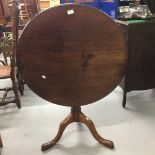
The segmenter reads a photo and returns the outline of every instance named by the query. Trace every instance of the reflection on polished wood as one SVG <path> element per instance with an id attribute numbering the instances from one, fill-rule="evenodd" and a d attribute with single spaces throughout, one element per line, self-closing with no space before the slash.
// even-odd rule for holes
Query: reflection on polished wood
<path id="1" fill-rule="evenodd" d="M 50 148 L 54 146 L 60 139 L 61 138 L 64 131 L 66 127 L 70 124 L 74 122 L 79 122 L 85 124 L 89 129 L 93 136 L 98 142 L 107 147 L 113 149 L 114 147 L 114 146 L 113 142 L 105 139 L 100 136 L 97 131 L 92 120 L 91 120 L 81 112 L 81 108 L 79 107 L 73 107 L 70 114 L 62 121 L 59 127 L 58 133 L 57 134 L 55 138 L 51 141 L 42 145 L 42 151 L 45 151 Z"/>

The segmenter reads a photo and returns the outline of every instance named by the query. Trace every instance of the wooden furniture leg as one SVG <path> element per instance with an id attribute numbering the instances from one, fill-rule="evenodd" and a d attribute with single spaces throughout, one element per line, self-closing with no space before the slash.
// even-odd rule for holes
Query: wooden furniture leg
<path id="1" fill-rule="evenodd" d="M 97 141 L 103 145 L 112 149 L 114 148 L 114 145 L 112 141 L 108 140 L 105 139 L 100 136 L 97 131 L 93 122 L 91 121 L 93 120 L 91 120 L 86 116 L 82 113 L 80 113 L 79 118 L 79 122 L 81 122 L 85 124 L 89 129 L 93 136 Z"/>
<path id="2" fill-rule="evenodd" d="M 2 139 L 1 138 L 1 134 L 0 137 L 0 148 L 4 147 L 3 146 Z"/>
<path id="3" fill-rule="evenodd" d="M 123 91 L 123 96 L 122 107 L 125 108 L 126 104 L 127 90 L 127 74 L 125 74 L 125 76 L 123 80 L 121 81 L 120 86 L 122 87 Z"/>
<path id="4" fill-rule="evenodd" d="M 64 131 L 66 127 L 70 124 L 74 122 L 79 122 L 83 123 L 87 126 L 94 137 L 98 142 L 107 147 L 113 149 L 114 147 L 114 146 L 113 142 L 105 139 L 100 136 L 97 131 L 95 127 L 93 122 L 86 116 L 81 112 L 81 108 L 79 107 L 72 107 L 71 113 L 63 120 L 65 121 L 62 121 L 59 127 L 58 133 L 57 134 L 55 138 L 51 141 L 47 143 L 43 144 L 41 150 L 44 151 L 45 151 L 50 148 L 54 146 L 60 139 L 61 138 Z"/>
<path id="5" fill-rule="evenodd" d="M 122 105 L 124 109 L 126 105 L 126 97 L 127 93 L 126 90 L 123 90 L 123 98 Z"/>
<path id="6" fill-rule="evenodd" d="M 18 91 L 18 87 L 17 80 L 15 75 L 11 76 L 11 78 L 13 87 L 13 91 L 15 95 L 15 102 L 18 108 L 21 108 L 21 105 Z M 13 74 L 15 73 L 10 73 Z"/>

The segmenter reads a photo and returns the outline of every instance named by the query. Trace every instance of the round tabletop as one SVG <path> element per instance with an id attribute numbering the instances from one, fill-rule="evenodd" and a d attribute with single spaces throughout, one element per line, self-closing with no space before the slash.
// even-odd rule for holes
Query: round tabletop
<path id="1" fill-rule="evenodd" d="M 44 11 L 39 14 L 30 21 L 24 29 L 19 40 L 17 50 L 17 58 L 20 72 L 28 86 L 39 96 L 46 100 L 56 104 L 75 107 L 87 104 L 89 104 L 101 99 L 111 92 L 118 84 L 123 76 L 127 59 L 126 44 L 124 35 L 120 27 L 108 16 L 99 10 L 91 7 L 75 4 L 67 4 L 51 8 Z"/>

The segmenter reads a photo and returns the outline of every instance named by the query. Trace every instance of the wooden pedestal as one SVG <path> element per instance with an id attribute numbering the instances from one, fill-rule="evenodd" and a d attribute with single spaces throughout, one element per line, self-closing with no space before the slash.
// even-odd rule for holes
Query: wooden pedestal
<path id="1" fill-rule="evenodd" d="M 86 116 L 81 112 L 81 108 L 79 107 L 72 107 L 71 112 L 61 123 L 59 127 L 58 133 L 57 134 L 55 138 L 51 141 L 42 145 L 42 151 L 44 151 L 54 146 L 60 139 L 61 138 L 64 131 L 66 127 L 70 124 L 74 122 L 77 122 L 84 123 L 89 129 L 94 138 L 100 143 L 105 146 L 112 149 L 114 148 L 114 145 L 112 141 L 108 140 L 105 139 L 100 136 L 97 131 L 95 127 L 93 122 Z"/>

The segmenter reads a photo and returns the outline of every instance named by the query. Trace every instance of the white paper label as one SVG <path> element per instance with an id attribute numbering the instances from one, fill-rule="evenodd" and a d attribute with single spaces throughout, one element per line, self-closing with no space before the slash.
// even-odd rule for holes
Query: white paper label
<path id="1" fill-rule="evenodd" d="M 72 9 L 73 10 L 68 10 L 67 13 L 69 15 L 74 14 L 74 10 Z"/>
<path id="2" fill-rule="evenodd" d="M 44 75 L 41 76 L 43 77 L 41 78 L 46 79 L 46 76 Z"/>

